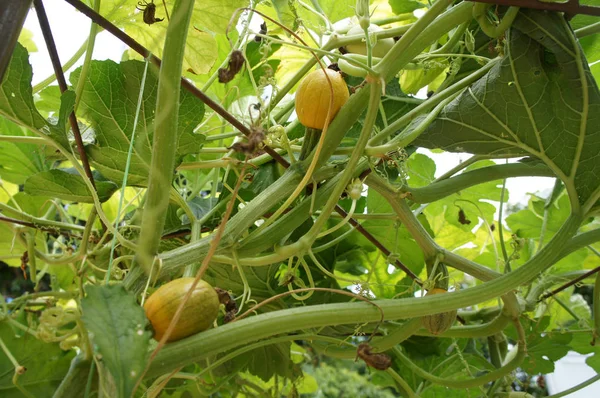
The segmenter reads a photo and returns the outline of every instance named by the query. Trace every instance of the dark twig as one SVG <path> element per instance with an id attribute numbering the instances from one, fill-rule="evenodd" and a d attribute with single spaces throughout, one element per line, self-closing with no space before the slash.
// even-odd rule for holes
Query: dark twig
<path id="1" fill-rule="evenodd" d="M 68 3 L 88 17 L 95 23 L 112 34 L 139 54 L 148 59 L 155 65 L 160 66 L 161 60 L 155 56 L 147 49 L 99 14 L 78 0 L 64 0 Z M 251 133 L 250 129 L 239 121 L 222 107 L 197 88 L 189 81 L 182 77 L 181 82 L 183 87 L 212 109 L 224 119 L 248 137 Z M 363 228 L 355 219 L 351 218 L 349 221 L 359 232 L 387 256 L 392 253 L 372 235 Z M 289 162 L 267 145 L 262 148 L 266 152 L 276 161 L 281 165 L 286 168 L 290 166 Z M 396 259 L 394 263 L 396 267 L 401 269 L 414 280 L 419 283 L 418 277 L 407 268 L 403 263 Z M 334 210 L 344 218 L 348 215 L 338 204 Z"/>
<path id="2" fill-rule="evenodd" d="M 557 288 L 552 291 L 541 296 L 538 300 L 539 302 L 548 298 L 566 289 L 587 278 L 600 271 L 600 266 L 576 278 Z"/>
<path id="3" fill-rule="evenodd" d="M 566 2 L 545 2 L 534 0 L 469 0 L 467 1 L 507 6 L 514 6 L 518 7 L 542 10 L 563 12 L 572 17 L 578 14 L 582 14 L 596 16 L 600 16 L 600 7 L 588 6 L 579 4 L 579 0 L 570 0 Z"/>
<path id="4" fill-rule="evenodd" d="M 34 4 L 40 25 L 47 47 L 58 83 L 61 93 L 63 93 L 68 90 L 67 84 L 63 73 L 61 64 L 46 13 L 43 5 L 42 0 L 34 0 Z M 77 145 L 77 149 L 86 175 L 95 189 L 95 183 L 84 147 L 75 112 L 74 111 L 69 114 L 69 120 L 74 136 Z"/>

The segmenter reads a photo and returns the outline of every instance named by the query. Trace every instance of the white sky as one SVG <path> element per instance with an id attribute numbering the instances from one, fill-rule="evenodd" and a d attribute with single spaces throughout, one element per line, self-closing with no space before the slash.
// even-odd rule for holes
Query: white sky
<path id="1" fill-rule="evenodd" d="M 44 5 L 49 18 L 54 38 L 57 45 L 60 59 L 63 64 L 80 48 L 89 32 L 90 23 L 89 19 L 75 10 L 72 6 L 61 0 L 45 0 Z M 24 27 L 33 33 L 33 38 L 37 45 L 38 52 L 30 54 L 30 62 L 34 69 L 33 84 L 38 83 L 53 73 L 52 67 L 35 13 L 32 8 L 26 20 Z M 521 203 L 525 205 L 528 199 L 528 193 L 543 191 L 545 196 L 552 189 L 554 182 L 553 178 L 535 177 L 513 178 L 507 181 L 507 187 L 510 193 L 509 204 Z M 97 37 L 93 58 L 101 60 L 110 59 L 118 62 L 127 47 L 107 32 L 103 31 Z M 449 153 L 433 154 L 426 150 L 418 150 L 434 159 L 437 167 L 436 176 L 441 175 L 462 161 L 466 160 L 471 155 Z M 81 66 L 83 60 L 83 56 L 75 67 Z"/>

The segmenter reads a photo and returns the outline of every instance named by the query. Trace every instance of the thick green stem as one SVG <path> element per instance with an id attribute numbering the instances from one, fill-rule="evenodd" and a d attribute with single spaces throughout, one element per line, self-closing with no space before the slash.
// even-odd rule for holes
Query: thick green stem
<path id="1" fill-rule="evenodd" d="M 472 18 L 471 12 L 472 8 L 472 4 L 468 2 L 464 2 L 450 9 L 446 13 L 442 14 L 446 8 L 454 2 L 454 0 L 437 0 L 421 18 L 416 22 L 410 28 L 393 47 L 389 53 L 376 65 L 375 70 L 380 73 L 386 82 L 391 78 L 426 47 L 434 42 L 454 27 L 468 21 Z"/>
<path id="2" fill-rule="evenodd" d="M 418 330 L 422 324 L 421 318 L 414 318 L 397 327 L 386 336 L 373 339 L 370 344 L 375 352 L 381 352 L 386 351 L 406 340 Z M 348 347 L 335 344 L 328 344 L 321 342 L 314 342 L 310 345 L 317 351 L 325 355 L 336 358 L 345 359 L 352 359 L 356 357 L 356 347 L 354 346 Z"/>
<path id="3" fill-rule="evenodd" d="M 163 61 L 160 69 L 155 116 L 155 129 L 153 139 L 153 148 L 146 202 L 142 218 L 138 255 L 138 259 L 146 274 L 150 274 L 165 223 L 173 175 L 178 132 L 178 121 L 180 90 L 180 77 L 182 73 L 183 59 L 188 29 L 193 10 L 194 0 L 177 0 L 174 5 L 170 23 L 167 29 L 163 54 Z"/>
<path id="4" fill-rule="evenodd" d="M 436 201 L 467 188 L 486 182 L 508 178 L 527 176 L 554 177 L 553 171 L 543 164 L 511 163 L 485 167 L 467 172 L 420 188 L 411 188 L 405 185 L 398 190 L 405 195 L 412 201 L 418 203 L 430 203 Z"/>

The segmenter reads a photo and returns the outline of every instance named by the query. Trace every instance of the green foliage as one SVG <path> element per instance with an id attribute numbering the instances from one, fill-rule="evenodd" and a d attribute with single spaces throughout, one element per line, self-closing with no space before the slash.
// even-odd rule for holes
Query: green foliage
<path id="1" fill-rule="evenodd" d="M 101 355 L 102 359 L 113 378 L 115 389 L 119 396 L 130 396 L 136 383 L 144 369 L 151 332 L 144 330 L 148 322 L 142 309 L 135 301 L 133 295 L 129 294 L 120 286 L 88 286 L 86 290 L 87 295 L 82 301 L 82 321 L 89 332 L 96 352 Z"/>
<path id="2" fill-rule="evenodd" d="M 46 343 L 27 333 L 20 333 L 5 323 L 0 323 L 0 340 L 5 346 L 10 347 L 11 353 L 20 366 L 24 366 L 26 370 L 17 380 L 20 389 L 13 384 L 13 377 L 15 373 L 15 368 L 7 356 L 3 352 L 0 356 L 0 392 L 3 397 L 23 398 L 22 388 L 33 396 L 41 398 L 50 397 L 68 371 L 70 362 L 74 355 L 74 351 L 64 351 L 55 343 Z"/>
<path id="3" fill-rule="evenodd" d="M 378 398 L 389 398 L 397 396 L 389 390 L 378 387 L 370 383 L 371 379 L 375 377 L 379 372 L 369 375 L 363 373 L 366 369 L 360 369 L 362 374 L 358 373 L 356 369 L 347 369 L 349 364 L 339 361 L 332 364 L 322 363 L 316 367 L 313 374 L 319 386 L 319 393 L 310 396 L 321 398 L 331 398 L 343 396 L 360 396 Z"/>
<path id="4" fill-rule="evenodd" d="M 108 179 L 120 182 L 123 178 L 123 167 L 126 163 L 128 150 L 133 131 L 139 93 L 142 88 L 142 80 L 145 63 L 137 61 L 126 61 L 119 64 L 109 61 L 92 61 L 86 84 L 86 89 L 82 95 L 80 109 L 95 131 L 95 144 L 87 146 L 87 152 L 93 165 Z M 128 185 L 145 185 L 149 168 L 154 118 L 161 115 L 155 115 L 155 107 L 158 82 L 155 69 L 150 67 L 143 85 L 143 97 L 135 132 L 135 149 L 129 170 Z M 180 159 L 183 155 L 199 150 L 204 140 L 204 136 L 193 132 L 194 127 L 202 120 L 205 106 L 188 92 L 183 91 L 181 95 L 178 124 L 177 139 L 177 153 Z M 76 83 L 79 78 L 80 68 L 71 74 L 71 82 Z M 159 112 L 167 112 L 166 109 Z"/>
<path id="5" fill-rule="evenodd" d="M 599 292 L 584 294 L 567 284 L 600 265 L 599 74 L 600 47 L 594 18 L 578 15 L 568 22 L 562 14 L 522 9 L 504 35 L 491 39 L 477 25 L 470 2 L 395 0 L 370 1 L 371 19 L 399 39 L 386 57 L 364 79 L 345 77 L 352 96 L 321 135 L 318 160 L 297 161 L 306 134 L 293 112 L 295 87 L 309 71 L 337 62 L 348 42 L 344 25 L 355 21 L 356 0 L 274 1 L 220 0 L 195 1 L 193 14 L 177 15 L 191 0 L 154 1 L 156 24 L 144 24 L 134 1 L 102 0 L 100 14 L 156 56 L 183 63 L 183 77 L 206 94 L 200 98 L 182 88 L 176 115 L 173 102 L 156 109 L 158 91 L 163 102 L 179 78 L 143 60 L 129 49 L 119 62 L 90 59 L 69 74 L 70 87 L 63 94 L 57 86 L 33 87 L 29 53 L 42 42 L 23 33 L 0 87 L 0 266 L 11 281 L 3 281 L 0 302 L 0 390 L 1 396 L 84 396 L 114 396 L 331 397 L 346 396 L 495 397 L 520 387 L 516 381 L 554 370 L 554 363 L 571 351 L 590 355 L 585 362 L 600 371 L 599 346 L 590 344 L 600 327 L 593 315 Z M 213 327 L 155 350 L 141 303 L 157 286 L 180 277 L 196 275 L 201 264 L 208 264 L 201 277 L 219 290 L 223 305 Z M 503 186 L 507 178 L 548 176 L 557 180 L 552 193 L 531 192 L 529 202 L 508 205 L 515 195 Z M 422 327 L 422 317 L 457 309 L 460 322 L 436 337 Z M 176 147 L 175 169 L 161 166 L 155 138 Z M 464 164 L 445 165 L 443 151 L 475 154 Z M 431 283 L 447 284 L 453 292 L 445 295 L 422 295 Z M 94 201 L 81 156 L 89 159 L 99 201 Z M 85 147 L 78 149 L 69 119 L 74 111 Z M 173 131 L 154 129 L 162 117 L 173 121 Z M 447 280 L 427 280 L 435 263 Z M 499 16 L 490 9 L 487 22 L 494 31 Z M 16 362 L 28 370 L 12 383 Z M 413 96 L 425 86 L 430 93 L 426 99 Z M 243 55 L 243 61 L 234 66 L 232 54 Z M 417 20 L 412 13 L 418 9 L 428 12 Z M 374 351 L 356 350 L 367 341 Z M 370 367 L 390 362 L 387 371 Z M 190 29 L 178 21 L 191 16 Z M 588 286 L 596 275 L 577 282 Z M 406 275 L 398 261 L 417 276 Z M 223 84 L 224 69 L 233 76 Z"/>
<path id="6" fill-rule="evenodd" d="M 544 160 L 565 182 L 573 204 L 592 205 L 598 198 L 597 162 L 584 161 L 594 157 L 598 150 L 594 136 L 598 135 L 600 95 L 597 85 L 590 73 L 580 46 L 573 39 L 567 24 L 556 14 L 544 16 L 536 12 L 522 11 L 516 19 L 507 39 L 506 57 L 482 79 L 445 108 L 436 122 L 432 123 L 416 143 L 423 146 L 451 151 L 483 154 L 524 155 L 529 154 Z"/>

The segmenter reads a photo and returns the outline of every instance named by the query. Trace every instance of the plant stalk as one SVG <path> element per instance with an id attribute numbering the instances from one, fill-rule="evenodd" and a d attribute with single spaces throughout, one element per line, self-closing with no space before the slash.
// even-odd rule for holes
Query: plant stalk
<path id="1" fill-rule="evenodd" d="M 194 0 L 177 0 L 174 5 L 171 20 L 168 26 L 164 46 L 164 59 L 160 67 L 155 117 L 155 127 L 146 201 L 142 217 L 141 232 L 139 240 L 138 259 L 147 276 L 150 275 L 164 226 L 166 217 L 175 162 L 175 157 L 178 138 L 178 125 L 179 103 L 181 86 L 180 79 L 182 72 L 184 52 L 188 29 L 193 12 Z"/>

